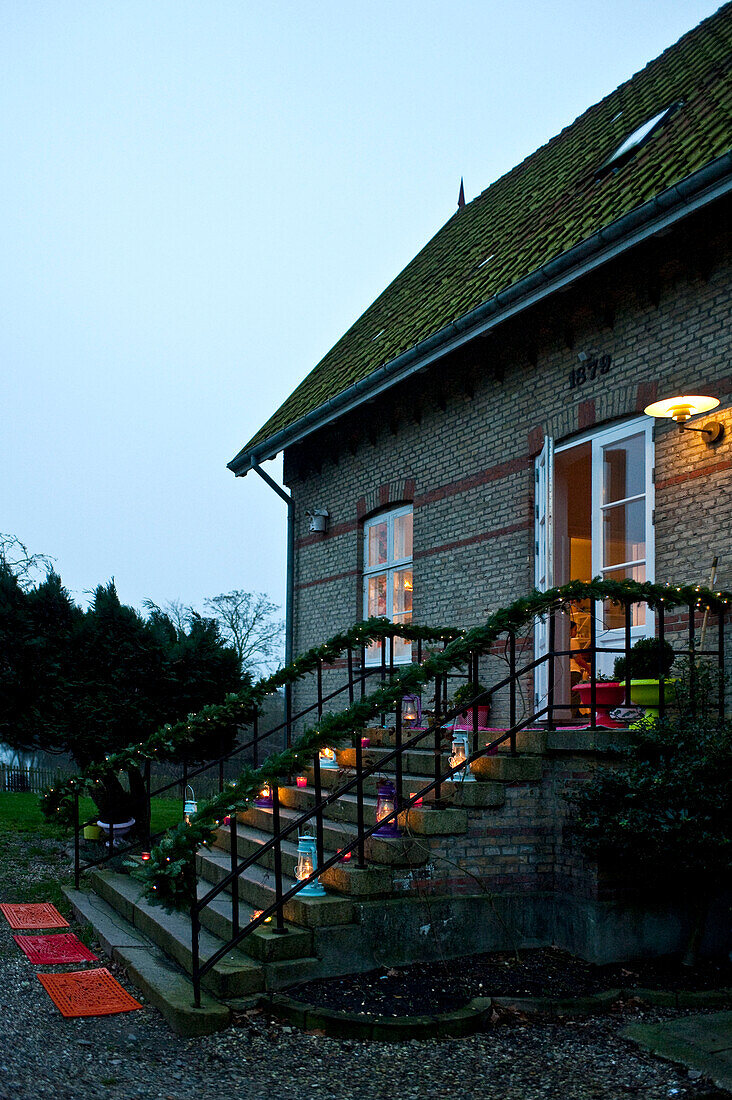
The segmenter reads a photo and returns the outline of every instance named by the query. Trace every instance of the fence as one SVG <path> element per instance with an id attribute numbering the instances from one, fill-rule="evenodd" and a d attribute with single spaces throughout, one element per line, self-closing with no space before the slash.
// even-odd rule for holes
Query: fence
<path id="1" fill-rule="evenodd" d="M 62 778 L 66 778 L 74 773 L 68 772 L 62 772 L 54 768 L 47 768 L 15 766 L 0 763 L 0 792 L 24 792 L 39 793 Z"/>

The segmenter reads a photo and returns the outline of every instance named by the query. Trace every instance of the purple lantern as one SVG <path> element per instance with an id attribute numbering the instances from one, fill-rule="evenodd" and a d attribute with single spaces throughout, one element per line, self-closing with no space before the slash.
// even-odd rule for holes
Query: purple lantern
<path id="1" fill-rule="evenodd" d="M 271 786 L 267 781 L 254 802 L 256 806 L 264 808 L 269 808 L 273 806 L 272 790 Z"/>
<path id="2" fill-rule="evenodd" d="M 396 790 L 391 780 L 386 778 L 378 780 L 376 814 L 377 823 L 396 810 Z M 374 835 L 385 837 L 400 837 L 401 833 L 396 815 L 375 830 Z"/>
<path id="3" fill-rule="evenodd" d="M 402 718 L 404 723 L 413 727 L 421 726 L 421 699 L 419 695 L 415 694 L 405 694 L 402 698 Z"/>

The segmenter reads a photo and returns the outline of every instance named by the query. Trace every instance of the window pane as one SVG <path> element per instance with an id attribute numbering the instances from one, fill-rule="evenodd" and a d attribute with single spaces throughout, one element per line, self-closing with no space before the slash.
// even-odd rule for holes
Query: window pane
<path id="1" fill-rule="evenodd" d="M 603 448 L 603 503 L 608 503 L 645 493 L 645 436 L 640 434 Z"/>
<path id="2" fill-rule="evenodd" d="M 396 517 L 394 521 L 394 560 L 398 561 L 412 557 L 413 549 L 413 517 L 411 511 L 410 513 Z"/>
<path id="3" fill-rule="evenodd" d="M 604 601 L 603 618 L 603 626 L 604 630 L 623 629 L 625 624 L 624 609 L 623 605 L 616 605 L 608 601 Z M 602 580 L 618 580 L 631 579 L 642 583 L 646 578 L 645 564 L 622 569 L 603 570 Z M 637 626 L 645 624 L 646 605 L 637 603 L 631 606 L 631 626 Z"/>
<path id="4" fill-rule="evenodd" d="M 637 561 L 645 559 L 645 498 L 628 504 L 611 506 L 603 510 L 603 566 L 619 565 L 625 562 Z"/>
<path id="5" fill-rule="evenodd" d="M 368 617 L 381 616 L 387 616 L 387 579 L 386 574 L 382 574 L 368 578 L 368 586 L 367 607 Z"/>
<path id="6" fill-rule="evenodd" d="M 368 566 L 371 567 L 376 565 L 385 564 L 387 560 L 387 534 L 388 526 L 386 522 L 371 525 L 368 530 Z"/>
<path id="7" fill-rule="evenodd" d="M 393 573 L 393 592 L 394 600 L 393 605 L 394 617 L 394 621 L 401 621 L 405 613 L 408 613 L 411 619 L 412 603 L 412 570 L 400 570 Z"/>

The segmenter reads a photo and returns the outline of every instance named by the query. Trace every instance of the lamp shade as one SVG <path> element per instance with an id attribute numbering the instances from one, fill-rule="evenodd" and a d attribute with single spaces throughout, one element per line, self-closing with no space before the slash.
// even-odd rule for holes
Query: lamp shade
<path id="1" fill-rule="evenodd" d="M 648 416 L 670 418 L 679 423 L 683 423 L 691 417 L 700 414 L 708 412 L 720 405 L 719 399 L 702 395 L 682 395 L 655 402 L 645 407 L 644 412 Z"/>

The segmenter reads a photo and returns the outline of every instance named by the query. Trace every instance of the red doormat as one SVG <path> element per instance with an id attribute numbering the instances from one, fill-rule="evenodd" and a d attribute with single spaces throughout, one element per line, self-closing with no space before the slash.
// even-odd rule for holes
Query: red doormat
<path id="1" fill-rule="evenodd" d="M 45 965 L 91 961 L 97 961 L 97 957 L 72 933 L 65 934 L 37 935 L 14 935 L 14 940 L 32 963 L 39 965 Z"/>
<path id="2" fill-rule="evenodd" d="M 37 974 L 38 978 L 64 1017 L 98 1016 L 130 1011 L 142 1006 L 121 986 L 105 967 L 91 970 L 52 974 Z"/>
<path id="3" fill-rule="evenodd" d="M 12 928 L 20 930 L 69 927 L 69 922 L 65 920 L 55 907 L 51 903 L 11 904 L 0 904 L 0 910 L 5 916 Z"/>

